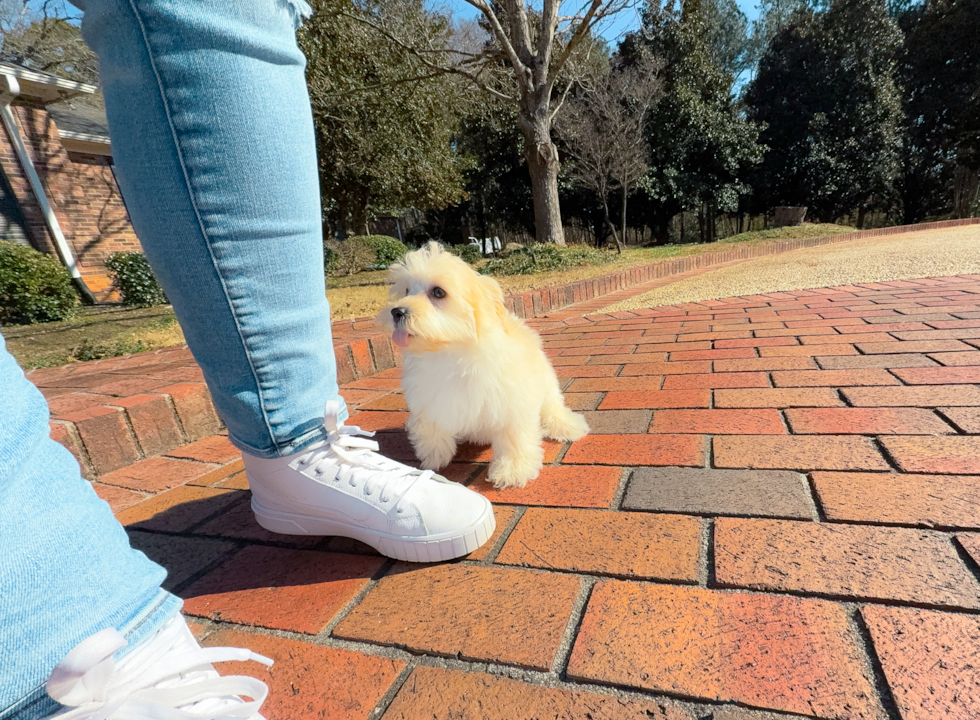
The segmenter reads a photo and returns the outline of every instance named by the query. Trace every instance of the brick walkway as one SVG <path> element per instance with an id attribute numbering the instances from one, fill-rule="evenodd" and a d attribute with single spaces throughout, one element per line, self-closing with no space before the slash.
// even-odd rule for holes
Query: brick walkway
<path id="1" fill-rule="evenodd" d="M 115 505 L 135 544 L 171 570 L 166 586 L 180 595 L 204 644 L 245 645 L 277 660 L 270 672 L 247 665 L 224 668 L 263 676 L 272 686 L 267 718 L 407 718 L 753 720 L 787 717 L 975 720 L 980 707 L 980 275 L 772 294 L 582 318 L 570 310 L 535 320 L 573 407 L 587 412 L 594 434 L 574 444 L 548 443 L 544 473 L 525 489 L 493 490 L 484 480 L 489 449 L 464 446 L 445 474 L 486 494 L 496 505 L 498 531 L 488 546 L 458 562 L 429 566 L 390 562 L 352 540 L 280 537 L 259 529 L 250 515 L 247 487 L 234 451 L 223 436 L 215 435 L 101 478 L 99 489 Z M 357 410 L 351 422 L 378 432 L 383 451 L 400 460 L 414 461 L 403 427 L 406 414 L 395 368 L 346 385 L 345 396 Z"/>

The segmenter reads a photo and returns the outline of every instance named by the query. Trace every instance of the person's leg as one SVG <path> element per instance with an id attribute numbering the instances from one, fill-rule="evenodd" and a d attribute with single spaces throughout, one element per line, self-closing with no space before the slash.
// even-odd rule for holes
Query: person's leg
<path id="1" fill-rule="evenodd" d="M 495 528 L 491 504 L 476 492 L 376 455 L 377 446 L 341 424 L 347 412 L 338 390 L 323 276 L 322 229 L 313 123 L 304 74 L 305 59 L 296 44 L 295 29 L 309 8 L 300 0 L 86 0 L 82 33 L 99 56 L 111 136 L 124 197 L 149 260 L 166 291 L 234 443 L 241 449 L 258 523 L 279 533 L 341 535 L 358 538 L 392 557 L 424 561 L 446 560 L 472 551 L 487 541 Z"/>
<path id="2" fill-rule="evenodd" d="M 82 640 L 107 627 L 122 631 L 130 650 L 160 628 L 178 612 L 182 601 L 159 588 L 167 572 L 130 546 L 125 531 L 87 481 L 81 478 L 75 457 L 49 437 L 48 412 L 43 396 L 25 377 L 0 340 L 0 717 L 34 718 L 47 716 L 57 706 L 45 693 L 44 684 L 54 665 Z"/>
<path id="3" fill-rule="evenodd" d="M 269 458 L 287 455 L 324 439 L 323 419 L 325 403 L 340 400 L 324 284 L 321 216 L 313 123 L 304 75 L 305 59 L 295 43 L 295 29 L 308 7 L 300 0 L 86 0 L 82 33 L 99 57 L 114 158 L 120 183 L 138 238 L 180 321 L 189 346 L 201 366 L 217 408 L 236 446 L 253 456 Z"/>

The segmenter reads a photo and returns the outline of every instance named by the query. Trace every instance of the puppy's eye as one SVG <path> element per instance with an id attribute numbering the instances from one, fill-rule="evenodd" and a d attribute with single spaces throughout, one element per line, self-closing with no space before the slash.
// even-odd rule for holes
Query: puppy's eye
<path id="1" fill-rule="evenodd" d="M 444 299 L 448 294 L 440 287 L 433 287 L 431 291 L 432 298 L 440 299 Z"/>
<path id="2" fill-rule="evenodd" d="M 404 295 L 405 296 L 407 297 L 410 293 L 410 289 L 406 288 Z"/>

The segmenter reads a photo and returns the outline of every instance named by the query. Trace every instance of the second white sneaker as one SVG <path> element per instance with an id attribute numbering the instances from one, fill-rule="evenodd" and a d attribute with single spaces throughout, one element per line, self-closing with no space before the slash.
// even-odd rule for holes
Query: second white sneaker
<path id="1" fill-rule="evenodd" d="M 258 711 L 269 693 L 265 683 L 248 676 L 218 676 L 211 663 L 253 660 L 271 667 L 273 660 L 240 648 L 211 647 L 202 648 L 195 639 L 182 616 L 176 614 L 166 625 L 137 646 L 117 664 L 113 655 L 126 644 L 125 638 L 114 628 L 102 630 L 79 643 L 55 667 L 47 680 L 46 688 L 50 697 L 66 707 L 47 718 L 54 720 L 230 720 L 236 719 L 264 720 Z"/>
<path id="2" fill-rule="evenodd" d="M 439 562 L 466 555 L 486 543 L 496 529 L 492 504 L 484 496 L 429 471 L 417 470 L 377 454 L 378 444 L 368 438 L 374 435 L 355 426 L 346 426 L 338 419 L 339 405 L 329 402 L 325 417 L 329 438 L 292 456 L 269 459 L 242 454 L 252 497 L 252 508 L 260 526 L 280 534 L 352 537 L 371 546 L 387 557 L 415 562 Z"/>

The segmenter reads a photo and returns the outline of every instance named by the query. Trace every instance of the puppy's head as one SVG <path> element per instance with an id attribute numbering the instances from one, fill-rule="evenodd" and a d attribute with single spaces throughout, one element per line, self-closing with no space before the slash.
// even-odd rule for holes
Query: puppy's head
<path id="1" fill-rule="evenodd" d="M 494 280 L 480 275 L 459 258 L 447 252 L 436 242 L 430 241 L 425 247 L 407 254 L 403 260 L 389 268 L 389 301 L 375 319 L 390 334 L 395 344 L 416 353 L 439 351 L 453 344 L 474 342 L 490 324 L 499 323 L 505 314 L 502 289 Z"/>

